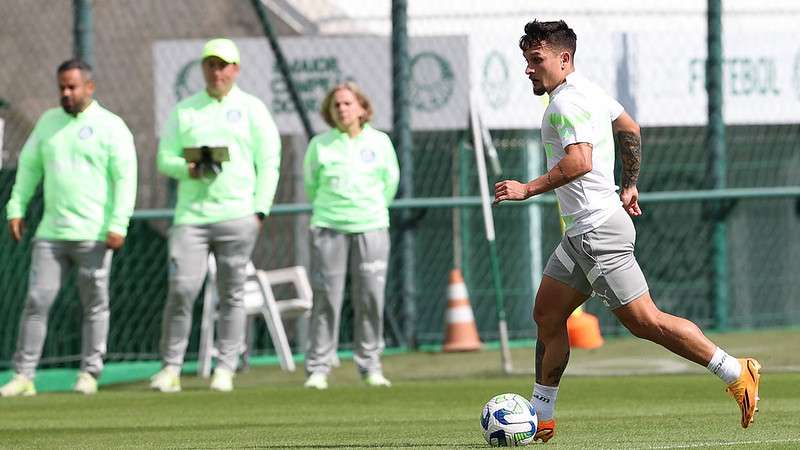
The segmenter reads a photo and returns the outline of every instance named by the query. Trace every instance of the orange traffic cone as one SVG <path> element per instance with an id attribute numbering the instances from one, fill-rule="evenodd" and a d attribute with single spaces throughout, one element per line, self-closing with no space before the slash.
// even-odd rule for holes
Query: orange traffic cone
<path id="1" fill-rule="evenodd" d="M 604 343 L 601 333 L 597 317 L 591 314 L 584 312 L 581 308 L 577 308 L 567 320 L 567 328 L 570 347 L 586 349 L 596 349 Z"/>
<path id="2" fill-rule="evenodd" d="M 449 276 L 448 297 L 448 308 L 446 314 L 446 336 L 443 348 L 444 352 L 469 351 L 479 350 L 481 345 L 474 316 L 469 302 L 467 289 L 459 269 L 452 269 Z"/>

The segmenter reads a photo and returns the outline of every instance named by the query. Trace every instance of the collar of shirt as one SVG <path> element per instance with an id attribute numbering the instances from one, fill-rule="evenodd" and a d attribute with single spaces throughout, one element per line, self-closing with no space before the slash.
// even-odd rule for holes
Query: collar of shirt
<path id="1" fill-rule="evenodd" d="M 355 138 L 350 138 L 349 134 L 340 130 L 336 127 L 333 127 L 332 129 L 337 139 L 359 140 L 363 137 L 365 132 L 372 129 L 371 125 L 367 122 L 365 122 L 362 127 L 361 131 Z"/>
<path id="2" fill-rule="evenodd" d="M 563 90 L 568 85 L 574 84 L 575 80 L 581 76 L 576 73 L 578 72 L 573 71 L 565 77 L 565 81 L 558 86 L 551 92 L 550 97 L 551 100 Z"/>
<path id="3" fill-rule="evenodd" d="M 66 116 L 71 120 L 82 120 L 92 116 L 99 108 L 96 100 L 92 99 L 90 103 L 84 110 L 80 112 L 75 116 L 68 113 L 61 108 L 62 114 Z"/>
<path id="4" fill-rule="evenodd" d="M 226 103 L 233 100 L 239 96 L 240 90 L 236 84 L 234 84 L 229 92 L 219 100 L 213 97 L 208 93 L 207 89 L 202 89 L 202 94 L 205 100 L 209 102 L 217 102 L 221 104 Z"/>

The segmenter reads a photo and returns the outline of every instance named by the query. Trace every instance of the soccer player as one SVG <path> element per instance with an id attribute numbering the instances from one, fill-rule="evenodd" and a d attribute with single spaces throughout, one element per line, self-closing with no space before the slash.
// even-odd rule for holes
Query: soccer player
<path id="1" fill-rule="evenodd" d="M 73 268 L 77 269 L 77 285 L 83 309 L 82 337 L 80 369 L 74 391 L 93 395 L 97 390 L 97 379 L 102 371 L 109 326 L 109 277 L 113 250 L 122 248 L 135 201 L 137 177 L 137 162 L 132 134 L 122 120 L 92 99 L 95 88 L 90 65 L 73 58 L 61 64 L 56 71 L 61 107 L 47 110 L 37 122 L 20 155 L 14 188 L 6 208 L 11 237 L 18 242 L 22 239 L 26 209 L 39 183 L 43 182 L 44 214 L 34 237 L 27 298 L 22 316 L 14 361 L 15 377 L 0 389 L 1 396 L 30 396 L 36 393 L 33 381 L 46 336 L 48 315 L 63 280 Z"/>
<path id="2" fill-rule="evenodd" d="M 594 293 L 599 296 L 621 322 L 636 336 L 659 344 L 676 354 L 708 368 L 728 385 L 727 390 L 740 406 L 742 427 L 749 427 L 757 408 L 760 364 L 753 358 L 735 359 L 711 342 L 693 322 L 659 311 L 650 296 L 649 288 L 634 256 L 635 230 L 630 216 L 641 216 L 636 186 L 641 158 L 641 142 L 639 126 L 613 98 L 575 71 L 576 34 L 563 21 L 541 22 L 535 20 L 526 25 L 519 44 L 527 64 L 525 72 L 532 84 L 534 95 L 549 94 L 550 102 L 544 114 L 541 129 L 548 170 L 544 175 L 526 183 L 509 180 L 498 182 L 495 187 L 495 202 L 517 201 L 555 190 L 567 228 L 565 235 L 548 261 L 536 296 L 533 316 L 538 328 L 535 359 L 535 383 L 531 400 L 540 418 L 536 440 L 549 441 L 555 434 L 554 411 L 559 384 L 570 355 L 566 322 L 571 313 Z M 614 184 L 614 141 L 612 132 L 618 137 L 623 168 L 619 195 Z"/>
<path id="3" fill-rule="evenodd" d="M 246 317 L 243 302 L 246 269 L 262 222 L 271 209 L 279 175 L 281 141 L 273 119 L 261 100 L 240 90 L 234 83 L 240 72 L 240 54 L 235 44 L 229 39 L 213 39 L 206 43 L 202 52 L 202 71 L 207 87 L 177 104 L 161 133 L 157 159 L 159 171 L 179 181 L 174 223 L 169 235 L 168 252 L 168 295 L 163 317 L 161 347 L 163 368 L 151 378 L 151 387 L 162 392 L 177 392 L 181 389 L 179 377 L 191 329 L 192 307 L 206 277 L 209 252 L 213 252 L 216 260 L 220 305 L 219 320 L 218 363 L 209 388 L 219 391 L 231 391 L 243 341 Z M 215 168 L 185 159 L 185 148 L 226 147 L 229 159 Z"/>

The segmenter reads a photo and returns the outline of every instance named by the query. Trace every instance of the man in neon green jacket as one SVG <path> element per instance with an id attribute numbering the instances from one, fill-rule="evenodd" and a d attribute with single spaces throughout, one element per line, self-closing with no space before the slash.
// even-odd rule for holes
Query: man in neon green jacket
<path id="1" fill-rule="evenodd" d="M 326 390 L 328 373 L 335 363 L 345 279 L 349 264 L 353 286 L 354 334 L 354 362 L 367 385 L 388 387 L 392 384 L 383 375 L 380 356 L 384 348 L 383 329 L 384 292 L 390 247 L 388 207 L 397 191 L 399 176 L 398 164 L 394 148 L 388 136 L 370 126 L 372 108 L 368 99 L 354 83 L 349 82 L 334 87 L 323 101 L 321 114 L 332 129 L 315 137 L 310 141 L 304 162 L 304 179 L 306 191 L 313 208 L 311 223 L 313 304 L 309 329 L 310 347 L 306 355 L 305 368 L 308 375 L 305 387 Z"/>
<path id="2" fill-rule="evenodd" d="M 211 389 L 219 391 L 233 390 L 233 376 L 237 367 L 246 320 L 243 302 L 246 269 L 263 219 L 270 211 L 279 176 L 281 142 L 277 129 L 269 112 L 261 100 L 240 90 L 235 83 L 239 70 L 240 57 L 237 46 L 229 39 L 214 39 L 205 44 L 202 54 L 202 69 L 207 88 L 178 103 L 162 130 L 157 159 L 159 171 L 179 181 L 174 223 L 169 235 L 169 290 L 163 318 L 161 346 L 163 368 L 151 378 L 151 387 L 162 392 L 180 392 L 180 375 L 191 327 L 192 307 L 207 274 L 209 251 L 215 255 L 219 290 L 218 364 L 211 382 Z M 211 171 L 209 165 L 188 161 L 186 148 L 227 148 L 227 159 Z"/>
<path id="3" fill-rule="evenodd" d="M 109 298 L 108 289 L 112 252 L 123 245 L 136 197 L 136 157 L 132 134 L 121 119 L 98 104 L 92 97 L 95 88 L 90 66 L 80 60 L 69 60 L 58 66 L 57 75 L 62 107 L 48 110 L 40 118 L 20 154 L 15 184 L 7 206 L 10 234 L 17 242 L 22 239 L 26 209 L 39 183 L 43 181 L 44 213 L 34 238 L 28 294 L 21 321 L 14 361 L 16 376 L 0 389 L 1 396 L 32 395 L 36 394 L 33 380 L 46 336 L 48 313 L 59 290 L 61 281 L 72 267 L 77 267 L 79 295 L 84 309 L 80 371 L 74 390 L 86 394 L 95 394 L 106 350 L 109 321 Z"/>

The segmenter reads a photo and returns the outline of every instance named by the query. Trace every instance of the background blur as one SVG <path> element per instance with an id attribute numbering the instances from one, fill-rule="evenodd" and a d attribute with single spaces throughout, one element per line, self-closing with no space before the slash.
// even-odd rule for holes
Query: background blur
<path id="1" fill-rule="evenodd" d="M 638 233 L 637 256 L 660 308 L 689 318 L 705 329 L 726 330 L 799 325 L 800 190 L 800 3 L 787 0 L 721 2 L 724 144 L 710 152 L 706 88 L 707 22 L 706 1 L 562 1 L 556 6 L 544 1 L 408 0 L 407 7 L 412 145 L 403 168 L 413 200 L 392 210 L 393 255 L 387 289 L 386 334 L 388 346 L 406 348 L 442 344 L 448 273 L 454 266 L 463 270 L 482 341 L 496 340 L 495 294 L 478 195 L 479 183 L 508 178 L 531 179 L 543 172 L 544 156 L 539 144 L 539 123 L 547 100 L 532 96 L 517 42 L 527 21 L 563 19 L 578 33 L 576 67 L 615 96 L 643 126 L 643 163 L 639 187 L 645 214 L 635 221 Z M 76 18 L 92 25 L 78 36 L 88 41 L 97 83 L 96 100 L 123 118 L 134 133 L 139 159 L 137 210 L 125 248 L 114 257 L 109 361 L 157 359 L 161 314 L 166 293 L 166 239 L 172 186 L 154 169 L 159 127 L 176 101 L 204 87 L 197 62 L 204 40 L 222 36 L 235 39 L 242 50 L 241 88 L 260 96 L 274 114 L 283 138 L 283 160 L 275 211 L 268 221 L 253 258 L 257 267 L 269 269 L 308 263 L 308 209 L 302 187 L 301 169 L 307 138 L 252 2 L 243 0 L 140 0 L 134 1 L 0 0 L 0 50 L 5 68 L 0 71 L 1 202 L 4 206 L 12 188 L 19 151 L 37 119 L 46 109 L 58 106 L 54 69 L 74 53 Z M 276 33 L 315 133 L 326 130 L 316 110 L 328 87 L 345 79 L 357 80 L 376 104 L 375 126 L 392 132 L 392 3 L 388 0 L 263 0 L 272 32 Z M 556 205 L 546 199 L 525 205 L 493 208 L 510 337 L 533 338 L 532 301 L 544 263 L 560 237 Z M 0 367 L 9 367 L 26 290 L 30 241 L 42 208 L 40 195 L 28 208 L 26 241 L 14 245 L 5 227 L 0 227 Z M 80 304 L 71 278 L 52 310 L 42 367 L 73 364 L 80 350 Z M 502 173 L 478 179 L 468 118 L 471 92 L 496 149 Z M 599 316 L 606 336 L 626 333 L 594 298 L 586 308 Z M 259 323 L 255 353 L 272 353 L 272 346 Z M 188 358 L 196 355 L 201 305 L 198 301 Z M 351 343 L 350 312 L 346 304 L 341 339 L 344 349 Z M 302 324 L 287 324 L 297 349 L 302 351 Z"/>

